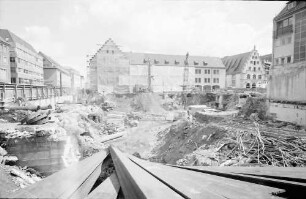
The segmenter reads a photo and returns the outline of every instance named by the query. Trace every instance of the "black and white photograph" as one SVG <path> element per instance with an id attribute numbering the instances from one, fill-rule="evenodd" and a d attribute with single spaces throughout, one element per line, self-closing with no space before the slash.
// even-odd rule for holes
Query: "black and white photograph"
<path id="1" fill-rule="evenodd" d="M 206 0 L 0 0 L 0 198 L 118 199 L 306 199 L 306 1 Z"/>

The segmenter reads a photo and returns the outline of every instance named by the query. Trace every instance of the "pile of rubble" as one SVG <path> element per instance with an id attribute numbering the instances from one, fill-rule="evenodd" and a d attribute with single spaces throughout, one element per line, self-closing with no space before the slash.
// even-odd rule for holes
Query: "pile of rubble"
<path id="1" fill-rule="evenodd" d="M 42 125 L 48 123 L 50 119 L 49 115 L 51 114 L 51 110 L 47 110 L 49 111 L 43 111 L 31 112 L 29 113 L 21 120 L 21 124 L 36 125 Z"/>

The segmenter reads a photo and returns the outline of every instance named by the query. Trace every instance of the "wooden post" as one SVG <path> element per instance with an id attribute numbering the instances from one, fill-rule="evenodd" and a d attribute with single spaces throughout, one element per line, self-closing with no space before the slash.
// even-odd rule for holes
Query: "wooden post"
<path id="1" fill-rule="evenodd" d="M 31 84 L 30 91 L 30 100 L 33 100 L 33 86 Z"/>
<path id="2" fill-rule="evenodd" d="M 17 85 L 16 83 L 14 88 L 15 94 L 15 101 L 18 97 L 17 90 Z"/>
<path id="3" fill-rule="evenodd" d="M 3 96 L 2 101 L 4 101 L 6 97 L 5 95 L 6 91 L 6 86 L 7 85 L 3 84 L 3 94 L 2 98 Z"/>

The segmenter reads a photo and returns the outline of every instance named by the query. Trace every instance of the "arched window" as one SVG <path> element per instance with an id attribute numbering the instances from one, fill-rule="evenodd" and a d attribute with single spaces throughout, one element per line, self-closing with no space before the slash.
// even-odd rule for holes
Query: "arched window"
<path id="1" fill-rule="evenodd" d="M 256 88 L 256 83 L 253 83 L 252 86 L 252 88 Z"/>
<path id="2" fill-rule="evenodd" d="M 253 78 L 254 79 L 256 79 L 256 75 L 254 73 Z"/>
<path id="3" fill-rule="evenodd" d="M 250 83 L 247 83 L 246 86 L 246 88 L 250 88 Z"/>
<path id="4" fill-rule="evenodd" d="M 251 78 L 249 73 L 248 75 L 247 73 L 247 79 L 250 79 Z"/>

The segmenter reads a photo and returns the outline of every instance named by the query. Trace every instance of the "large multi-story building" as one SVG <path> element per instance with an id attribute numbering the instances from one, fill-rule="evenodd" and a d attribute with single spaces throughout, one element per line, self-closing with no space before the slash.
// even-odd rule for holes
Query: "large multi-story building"
<path id="1" fill-rule="evenodd" d="M 28 43 L 10 31 L 5 29 L 0 29 L 0 35 L 6 42 L 10 44 L 10 63 L 11 79 L 11 83 L 22 84 L 43 85 L 43 62 L 42 58 L 29 43 Z"/>
<path id="2" fill-rule="evenodd" d="M 50 57 L 45 54 L 41 52 L 38 53 L 43 57 L 43 68 L 45 85 L 64 88 L 71 88 L 71 76 L 68 70 L 65 69 L 59 64 Z"/>
<path id="3" fill-rule="evenodd" d="M 225 68 L 220 59 L 215 57 L 193 56 L 188 56 L 188 71 L 185 72 L 185 63 L 186 55 L 171 55 L 144 53 L 140 53 L 122 52 L 116 44 L 110 39 L 105 42 L 105 43 L 90 60 L 89 64 L 87 77 L 89 88 L 103 92 L 111 92 L 126 93 L 136 91 L 140 88 L 148 88 L 150 83 L 152 92 L 175 92 L 183 90 L 183 86 L 192 87 L 197 86 L 200 90 L 207 89 L 216 89 L 225 87 Z M 184 76 L 187 81 L 184 82 Z M 151 77 L 149 78 L 149 73 Z"/>
<path id="4" fill-rule="evenodd" d="M 0 38 L 0 83 L 10 83 L 10 65 L 9 61 L 10 53 L 9 47 L 10 48 L 9 44 L 1 37 Z"/>
<path id="5" fill-rule="evenodd" d="M 273 64 L 268 88 L 269 108 L 269 112 L 279 120 L 296 123 L 297 124 L 306 126 L 306 48 L 306 1 L 289 1 L 279 14 L 274 18 L 273 25 Z"/>
<path id="6" fill-rule="evenodd" d="M 261 59 L 258 52 L 255 47 L 252 51 L 244 53 L 231 56 L 227 56 L 221 59 L 226 68 L 226 87 L 237 88 L 265 88 L 267 84 L 267 80 L 265 68 Z"/>

